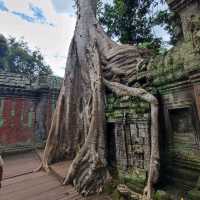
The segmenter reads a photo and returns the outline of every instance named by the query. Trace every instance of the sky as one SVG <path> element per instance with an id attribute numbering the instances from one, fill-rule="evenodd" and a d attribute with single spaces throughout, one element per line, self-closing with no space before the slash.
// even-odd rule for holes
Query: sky
<path id="1" fill-rule="evenodd" d="M 76 19 L 73 7 L 73 0 L 0 0 L 0 33 L 4 34 L 7 37 L 12 36 L 18 39 L 22 38 L 29 43 L 30 48 L 34 49 L 39 48 L 41 52 L 44 57 L 46 63 L 50 65 L 52 69 L 54 74 L 63 77 L 64 73 L 68 50 L 71 39 L 73 35 Z M 160 34 L 167 39 L 168 35 L 162 30 L 158 28 L 153 31 Z M 110 2 L 113 0 L 104 0 L 104 2 Z"/>
<path id="2" fill-rule="evenodd" d="M 43 55 L 46 63 L 50 65 L 55 75 L 64 76 L 64 72 L 68 49 L 74 30 L 76 18 L 72 7 L 73 3 L 71 0 L 0 0 L 0 33 L 4 34 L 7 37 L 11 36 L 19 39 L 22 37 L 29 45 L 31 49 L 39 48 Z"/>

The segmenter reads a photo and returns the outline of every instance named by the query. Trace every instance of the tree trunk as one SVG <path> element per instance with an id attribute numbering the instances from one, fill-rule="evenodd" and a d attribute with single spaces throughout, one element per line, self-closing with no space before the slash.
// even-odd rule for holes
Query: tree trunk
<path id="1" fill-rule="evenodd" d="M 105 125 L 105 86 L 111 89 L 118 94 L 139 96 L 152 104 L 152 140 L 151 157 L 148 182 L 147 187 L 147 197 L 151 197 L 153 185 L 157 180 L 159 159 L 158 142 L 157 115 L 157 100 L 151 95 L 144 90 L 131 88 L 121 84 L 128 84 L 133 78 L 136 72 L 136 68 L 140 65 L 141 61 L 147 58 L 147 52 L 140 49 L 126 45 L 119 46 L 108 38 L 96 19 L 96 0 L 77 0 L 77 22 L 73 39 L 70 46 L 64 80 L 57 103 L 48 137 L 43 160 L 43 166 L 47 171 L 49 164 L 63 158 L 72 159 L 73 161 L 64 181 L 65 184 L 69 183 L 74 185 L 77 190 L 84 195 L 92 194 L 101 191 L 104 184 L 109 176 L 107 168 L 106 154 Z"/>

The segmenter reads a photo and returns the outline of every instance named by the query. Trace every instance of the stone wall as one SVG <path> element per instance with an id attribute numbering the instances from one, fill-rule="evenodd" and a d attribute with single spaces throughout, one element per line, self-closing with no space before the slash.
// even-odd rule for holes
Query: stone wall
<path id="1" fill-rule="evenodd" d="M 50 124 L 52 113 L 55 107 L 55 103 L 59 92 L 61 83 L 61 79 L 53 77 L 41 77 L 34 83 L 30 83 L 30 81 L 26 78 L 21 75 L 12 73 L 5 73 L 1 72 L 0 75 L 0 150 L 5 151 L 16 151 L 21 149 L 32 148 L 38 145 L 43 143 L 47 136 L 47 134 Z"/>
<path id="2" fill-rule="evenodd" d="M 160 103 L 164 117 L 163 120 L 164 125 L 161 134 L 161 145 L 164 147 L 161 156 L 163 174 L 162 178 L 167 182 L 168 182 L 178 189 L 186 191 L 191 190 L 197 183 L 200 173 L 200 97 L 199 89 L 200 87 L 200 57 L 199 46 L 200 44 L 198 39 L 200 31 L 200 22 L 199 1 L 196 0 L 186 1 L 169 0 L 168 3 L 171 9 L 179 15 L 181 19 L 181 26 L 183 34 L 183 38 L 165 55 L 159 57 L 154 61 L 155 65 L 152 69 L 153 83 L 160 95 Z"/>
<path id="3" fill-rule="evenodd" d="M 107 108 L 106 112 L 107 122 L 107 132 L 109 152 L 108 157 L 109 165 L 115 168 L 122 182 L 131 179 L 132 182 L 134 179 L 134 187 L 137 191 L 141 191 L 144 186 L 146 178 L 150 156 L 150 108 L 149 104 L 137 98 L 127 97 L 117 97 L 113 95 L 107 95 Z"/>
<path id="4" fill-rule="evenodd" d="M 180 17 L 181 21 L 182 29 L 185 40 L 190 40 L 191 38 L 191 34 L 189 30 L 189 29 L 193 29 L 193 26 L 196 22 L 197 24 L 199 23 L 198 20 L 200 16 L 200 11 L 199 13 L 200 6 L 200 2 L 197 0 L 167 0 L 170 8 L 173 11 L 178 13 Z"/>
<path id="5" fill-rule="evenodd" d="M 159 55 L 152 60 L 148 67 L 137 72 L 136 84 L 131 86 L 136 87 L 141 86 L 157 96 L 159 100 L 160 112 L 159 122 L 160 126 L 160 141 L 161 169 L 160 186 L 164 188 L 170 188 L 178 194 L 173 197 L 173 199 L 181 199 L 185 195 L 187 191 L 192 190 L 189 194 L 194 196 L 188 199 L 200 199 L 200 190 L 195 188 L 199 188 L 199 184 L 200 168 L 200 11 L 200 2 L 196 0 L 168 0 L 169 7 L 180 17 L 180 28 L 183 34 L 175 46 L 163 55 Z M 146 103 L 134 98 L 121 98 L 108 94 L 107 97 L 107 114 L 108 130 L 109 160 L 112 166 L 116 166 L 118 174 L 122 182 L 131 185 L 132 189 L 138 192 L 145 184 L 148 168 L 150 145 L 149 139 L 150 131 L 150 112 L 149 105 Z"/>
<path id="6" fill-rule="evenodd" d="M 185 80 L 181 81 L 168 85 L 166 85 L 165 88 L 160 88 L 162 99 L 165 127 L 162 137 L 166 139 L 163 143 L 165 149 L 164 156 L 164 160 L 162 157 L 162 162 L 164 162 L 165 178 L 178 186 L 183 189 L 188 190 L 195 186 L 197 182 L 200 171 L 200 134 L 199 113 L 197 107 L 199 100 L 195 96 L 195 91 L 197 86 L 199 88 L 200 82 L 196 82 L 194 86 L 190 79 Z M 200 71 L 195 75 L 199 74 L 200 76 Z"/>

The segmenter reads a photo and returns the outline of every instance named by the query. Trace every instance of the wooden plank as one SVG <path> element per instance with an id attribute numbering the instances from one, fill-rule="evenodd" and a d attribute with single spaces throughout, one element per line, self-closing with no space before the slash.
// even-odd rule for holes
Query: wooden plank
<path id="1" fill-rule="evenodd" d="M 7 174 L 13 174 L 17 175 L 18 173 L 22 175 L 15 177 L 11 178 L 7 177 L 9 178 L 3 180 L 3 186 L 0 192 L 0 199 L 3 200 L 110 200 L 105 197 L 101 198 L 94 196 L 89 198 L 85 198 L 80 195 L 75 190 L 71 185 L 64 186 L 60 183 L 56 177 L 64 178 L 66 172 L 72 161 L 66 161 L 58 163 L 50 167 L 55 172 L 56 176 L 54 176 L 43 171 L 37 172 L 38 173 L 23 174 L 21 173 L 27 171 L 26 170 L 30 171 L 36 166 L 39 162 L 38 157 L 33 153 L 28 153 L 30 154 L 11 156 L 5 159 L 6 163 L 5 167 L 7 171 Z"/>
<path id="2" fill-rule="evenodd" d="M 45 172 L 41 171 L 41 172 L 26 174 L 28 175 L 19 176 L 17 177 L 4 180 L 3 179 L 2 185 L 3 183 L 3 187 L 9 186 L 9 185 L 18 183 L 24 181 L 29 180 L 33 180 L 31 179 L 46 175 Z"/>
<path id="3" fill-rule="evenodd" d="M 13 156 L 9 156 L 5 158 L 4 159 L 5 163 L 4 170 L 3 179 L 6 179 L 21 175 L 22 174 L 30 173 L 31 172 L 35 169 L 40 165 L 40 161 L 36 154 L 37 153 L 29 152 L 31 153 L 27 153 L 20 155 Z"/>
<path id="4" fill-rule="evenodd" d="M 76 192 L 72 193 L 74 194 L 68 195 L 63 196 L 65 197 L 59 198 L 54 199 L 56 200 L 86 200 L 86 198 L 84 198 L 79 194 Z"/>
<path id="5" fill-rule="evenodd" d="M 59 162 L 50 166 L 51 170 L 58 176 L 62 179 L 64 179 L 69 168 L 72 162 L 73 161 L 62 161 L 64 162 Z"/>
<path id="6" fill-rule="evenodd" d="M 43 190 L 39 195 L 30 197 L 29 200 L 42 200 L 46 199 L 50 200 L 50 199 L 54 200 L 59 199 L 65 197 L 66 197 L 66 195 L 71 188 L 71 186 L 60 186 L 59 184 L 59 186 L 53 189 L 45 191 Z"/>
<path id="7" fill-rule="evenodd" d="M 22 190 L 22 191 L 28 189 L 30 187 L 34 186 L 36 184 L 44 184 L 44 183 L 52 180 L 52 178 L 53 177 L 49 176 L 44 175 L 44 176 L 38 178 L 34 177 L 33 178 L 33 179 L 20 182 L 16 184 L 13 184 L 8 187 L 2 188 L 2 190 L 0 190 L 0 196 L 2 196 L 2 195 L 11 193 L 16 192 Z"/>
<path id="8" fill-rule="evenodd" d="M 17 200 L 26 200 L 30 198 L 28 197 L 35 196 L 36 196 L 41 193 L 41 191 L 45 190 L 49 190 L 54 188 L 59 185 L 57 184 L 59 183 L 55 182 L 48 181 L 46 182 L 40 183 L 32 185 L 31 185 L 25 189 L 23 189 L 16 191 L 13 193 L 8 193 L 5 195 L 1 196 L 1 199 L 4 200 L 12 200 L 10 199 Z"/>

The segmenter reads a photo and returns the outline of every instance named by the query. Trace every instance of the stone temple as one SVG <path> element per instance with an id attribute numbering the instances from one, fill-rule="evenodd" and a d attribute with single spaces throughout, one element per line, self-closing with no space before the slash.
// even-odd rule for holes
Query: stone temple
<path id="1" fill-rule="evenodd" d="M 31 83 L 27 78 L 22 76 L 18 74 L 1 72 L 0 75 L 0 151 L 10 153 L 18 151 L 22 151 L 33 148 L 35 146 L 42 146 L 44 141 L 46 138 L 51 121 L 51 116 L 56 104 L 56 100 L 59 93 L 61 82 L 62 84 L 62 79 L 55 77 L 39 77 L 35 83 Z"/>
<path id="2" fill-rule="evenodd" d="M 172 188 L 176 188 L 184 193 L 189 192 L 190 199 L 200 199 L 199 183 L 200 177 L 200 2 L 193 0 L 167 0 L 170 10 L 174 11 L 176 18 L 176 30 L 178 38 L 177 44 L 169 51 L 165 55 L 154 58 L 150 66 L 140 70 L 138 70 L 136 79 L 139 84 L 147 88 L 157 96 L 160 102 L 160 143 L 161 165 L 161 177 L 160 184 L 167 190 L 175 190 Z M 119 99 L 112 95 L 108 97 L 107 103 L 108 134 L 110 145 L 110 158 L 111 166 L 117 166 L 123 180 L 128 183 L 132 178 L 132 189 L 137 192 L 143 189 L 146 172 L 148 165 L 150 141 L 149 134 L 150 126 L 149 105 L 141 100 L 130 98 L 125 98 Z M 175 196 L 179 195 L 175 192 Z"/>
<path id="3" fill-rule="evenodd" d="M 158 188 L 161 192 L 157 195 L 157 199 L 172 199 L 166 194 L 169 193 L 175 199 L 179 200 L 183 197 L 192 200 L 200 200 L 200 0 L 167 0 L 170 9 L 174 12 L 176 33 L 178 38 L 177 44 L 164 55 L 155 57 L 147 67 L 139 68 L 136 74 L 134 83 L 141 85 L 156 95 L 160 103 L 160 113 L 159 122 L 161 165 L 161 175 Z M 5 153 L 9 153 L 15 151 L 22 151 L 43 145 L 47 135 L 52 114 L 59 91 L 62 80 L 54 77 L 40 77 L 36 83 L 31 84 L 24 77 L 14 74 L 8 74 L 0 73 L 0 149 Z M 121 98 L 117 97 L 108 93 L 106 103 L 107 130 L 108 152 L 109 167 L 118 171 L 121 182 L 126 183 L 131 189 L 137 193 L 141 193 L 145 184 L 150 154 L 150 108 L 149 104 L 136 98 L 125 97 Z M 162 190 L 166 191 L 165 197 L 161 198 L 162 194 Z"/>

